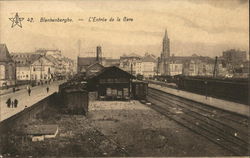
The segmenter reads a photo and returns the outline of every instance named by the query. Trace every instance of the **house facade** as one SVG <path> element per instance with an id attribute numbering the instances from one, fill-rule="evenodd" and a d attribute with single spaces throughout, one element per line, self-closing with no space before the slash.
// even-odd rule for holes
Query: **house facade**
<path id="1" fill-rule="evenodd" d="M 121 56 L 120 59 L 120 63 L 119 68 L 120 68 L 125 71 L 133 75 L 140 74 L 142 74 L 142 68 L 141 57 L 139 55 L 132 53 L 133 54 L 125 55 Z"/>
<path id="2" fill-rule="evenodd" d="M 16 81 L 15 74 L 15 64 L 11 57 L 7 47 L 6 44 L 0 44 L 0 87 L 3 87 L 15 85 L 15 79 Z"/>
<path id="3" fill-rule="evenodd" d="M 12 58 L 16 64 L 16 79 L 19 80 L 23 80 L 21 81 L 27 80 L 31 80 L 31 63 L 40 58 L 41 56 L 42 55 L 31 53 L 12 53 L 10 54 Z"/>
<path id="4" fill-rule="evenodd" d="M 17 65 L 16 68 L 16 76 L 17 80 L 30 80 L 31 78 L 31 72 L 30 65 Z"/>
<path id="5" fill-rule="evenodd" d="M 31 80 L 34 80 L 40 83 L 41 82 L 45 82 L 53 80 L 55 75 L 55 65 L 52 61 L 45 57 L 40 57 L 38 60 L 34 61 L 31 65 Z"/>
<path id="6" fill-rule="evenodd" d="M 147 77 L 152 77 L 156 74 L 155 71 L 156 63 L 156 59 L 155 59 L 151 56 L 149 55 L 142 58 L 142 73 L 141 73 L 144 77 L 149 78 Z"/>

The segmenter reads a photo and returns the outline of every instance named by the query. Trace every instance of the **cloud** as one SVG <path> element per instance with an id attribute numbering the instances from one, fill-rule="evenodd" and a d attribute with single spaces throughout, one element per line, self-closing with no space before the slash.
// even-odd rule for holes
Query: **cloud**
<path id="1" fill-rule="evenodd" d="M 244 6 L 244 7 L 248 7 L 249 0 L 188 0 L 189 2 L 197 4 L 207 4 L 213 6 L 213 7 L 222 8 L 234 9 Z"/>
<path id="2" fill-rule="evenodd" d="M 240 27 L 232 26 L 225 26 L 227 27 L 223 26 L 214 25 L 212 26 L 202 25 L 191 20 L 190 19 L 183 16 L 171 14 L 167 14 L 170 16 L 178 18 L 182 20 L 187 27 L 189 27 L 197 29 L 204 31 L 207 31 L 205 32 L 214 34 L 221 33 L 225 33 L 230 32 L 241 33 L 245 33 L 249 30 L 248 29 Z"/>
<path id="3" fill-rule="evenodd" d="M 71 2 L 67 1 L 58 3 L 54 2 L 39 3 L 37 2 L 28 5 L 26 1 L 12 3 L 0 2 L 2 5 L 0 13 L 0 33 L 1 35 L 0 42 L 6 43 L 10 50 L 15 50 L 19 51 L 26 50 L 34 50 L 35 47 L 39 48 L 43 47 L 47 48 L 53 47 L 53 43 L 58 48 L 64 50 L 71 56 L 77 55 L 77 40 L 82 39 L 82 48 L 86 51 L 95 51 L 95 47 L 100 44 L 103 46 L 103 50 L 110 54 L 118 56 L 124 53 L 134 52 L 143 54 L 147 51 L 152 52 L 159 55 L 162 45 L 162 39 L 166 26 L 168 29 L 169 36 L 171 43 L 171 48 L 174 53 L 182 55 L 190 55 L 194 52 L 202 54 L 209 54 L 213 55 L 222 51 L 226 48 L 231 48 L 248 49 L 249 43 L 248 17 L 249 9 L 244 7 L 248 5 L 248 1 L 222 0 L 214 0 L 210 1 L 200 0 L 183 0 L 173 1 L 150 0 L 142 1 L 144 0 L 131 1 L 123 0 L 116 2 L 114 0 L 100 1 L 75 1 Z M 78 18 L 88 19 L 89 16 L 106 17 L 117 16 L 121 17 L 125 16 L 134 18 L 133 23 L 91 23 L 87 22 L 63 24 L 49 23 L 37 23 L 31 24 L 27 22 L 23 24 L 25 26 L 21 29 L 11 29 L 8 17 L 17 10 L 23 17 L 29 17 L 34 16 L 39 20 L 40 16 L 49 17 L 70 17 L 77 21 Z"/>

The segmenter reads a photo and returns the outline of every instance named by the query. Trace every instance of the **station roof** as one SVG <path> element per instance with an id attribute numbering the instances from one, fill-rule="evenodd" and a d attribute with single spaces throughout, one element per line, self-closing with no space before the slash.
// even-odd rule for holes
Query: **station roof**
<path id="1" fill-rule="evenodd" d="M 88 78 L 88 80 L 100 78 L 129 78 L 133 79 L 136 77 L 127 72 L 115 66 L 110 66 L 112 67 L 106 67 L 102 69 L 102 70 L 95 74 L 95 76 L 90 76 L 92 77 Z"/>

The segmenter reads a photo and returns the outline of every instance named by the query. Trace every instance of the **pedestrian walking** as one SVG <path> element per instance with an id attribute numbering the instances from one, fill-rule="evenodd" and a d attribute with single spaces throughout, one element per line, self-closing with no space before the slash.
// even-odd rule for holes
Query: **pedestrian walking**
<path id="1" fill-rule="evenodd" d="M 46 91 L 47 89 L 47 94 L 49 91 L 49 86 L 47 86 Z"/>
<path id="2" fill-rule="evenodd" d="M 18 100 L 16 98 L 14 101 L 14 107 L 17 108 L 18 102 Z"/>
<path id="3" fill-rule="evenodd" d="M 14 106 L 14 101 L 11 101 L 11 108 L 15 107 Z"/>
<path id="4" fill-rule="evenodd" d="M 31 90 L 29 86 L 28 93 L 30 97 L 31 91 Z"/>
<path id="5" fill-rule="evenodd" d="M 6 102 L 8 108 L 10 108 L 11 104 L 11 99 L 9 97 L 8 100 Z"/>

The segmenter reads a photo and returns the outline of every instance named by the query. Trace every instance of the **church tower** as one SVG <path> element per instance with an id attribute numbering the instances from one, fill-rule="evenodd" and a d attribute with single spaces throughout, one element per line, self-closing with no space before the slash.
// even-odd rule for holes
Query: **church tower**
<path id="1" fill-rule="evenodd" d="M 162 43 L 162 47 L 161 60 L 161 68 L 162 66 L 161 73 L 163 75 L 169 75 L 170 73 L 169 68 L 169 64 L 168 59 L 170 56 L 170 41 L 168 37 L 167 29 L 166 28 L 165 33 Z"/>
<path id="2" fill-rule="evenodd" d="M 163 45 L 162 50 L 162 55 L 166 58 L 170 57 L 170 41 L 168 37 L 167 29 L 166 28 L 165 33 L 163 40 L 162 47 Z"/>

